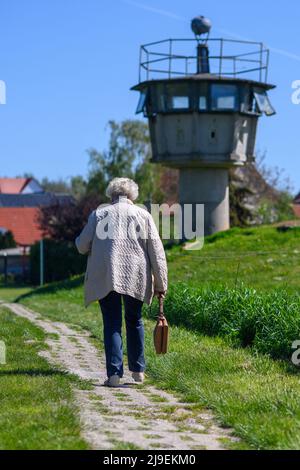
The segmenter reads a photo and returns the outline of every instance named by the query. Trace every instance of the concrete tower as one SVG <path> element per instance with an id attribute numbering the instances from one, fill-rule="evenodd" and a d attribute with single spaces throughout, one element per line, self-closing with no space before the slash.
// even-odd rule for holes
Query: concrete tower
<path id="1" fill-rule="evenodd" d="M 230 227 L 229 216 L 229 168 L 253 162 L 258 118 L 264 114 L 271 117 L 275 112 L 266 93 L 275 86 L 267 83 L 269 52 L 262 43 L 209 38 L 211 25 L 209 20 L 203 17 L 197 17 L 192 22 L 192 28 L 196 39 L 172 39 L 141 46 L 139 84 L 132 88 L 140 92 L 140 98 L 137 113 L 143 112 L 149 122 L 152 150 L 152 162 L 179 169 L 180 173 L 179 197 L 182 204 L 205 204 L 205 235 L 225 230 Z M 197 52 L 193 54 L 195 44 Z"/>

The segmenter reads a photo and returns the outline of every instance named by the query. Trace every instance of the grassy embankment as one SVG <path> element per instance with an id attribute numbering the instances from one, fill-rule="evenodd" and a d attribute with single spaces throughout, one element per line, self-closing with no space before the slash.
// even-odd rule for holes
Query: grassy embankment
<path id="1" fill-rule="evenodd" d="M 178 246 L 168 251 L 168 258 L 170 269 L 170 284 L 180 281 L 188 282 L 191 287 L 205 286 L 212 288 L 220 285 L 233 288 L 243 285 L 263 291 L 274 289 L 286 290 L 290 293 L 296 293 L 300 291 L 300 227 L 296 227 L 286 232 L 278 231 L 275 227 L 267 226 L 267 227 L 247 229 L 233 229 L 206 238 L 204 248 L 199 251 L 191 252 L 184 251 Z"/>
<path id="2" fill-rule="evenodd" d="M 286 233 L 278 233 L 275 228 L 236 230 L 209 238 L 201 252 L 185 252 L 177 246 L 168 252 L 171 290 L 165 306 L 172 324 L 169 355 L 159 358 L 153 353 L 152 337 L 153 321 L 146 320 L 147 338 L 146 347 L 149 377 L 162 387 L 182 394 L 185 399 L 211 408 L 221 423 L 233 427 L 244 443 L 239 446 L 260 449 L 300 449 L 300 403 L 298 398 L 299 376 L 289 362 L 275 361 L 263 354 L 257 354 L 258 350 L 276 355 L 270 348 L 274 345 L 283 357 L 288 351 L 290 339 L 299 337 L 297 309 L 300 302 L 296 295 L 299 284 L 299 228 Z M 20 301 L 50 318 L 75 324 L 91 331 L 102 348 L 102 327 L 98 307 L 95 303 L 86 312 L 82 306 L 82 277 L 73 280 L 39 289 L 24 297 Z M 272 330 L 275 325 L 276 341 L 272 343 Z M 237 348 L 231 346 L 240 344 L 254 348 Z M 275 294 L 278 289 L 285 289 L 287 293 Z M 189 283 L 187 287 L 178 285 L 178 281 Z M 218 335 L 214 337 L 204 336 L 203 334 Z M 246 290 L 255 287 L 257 292 Z M 187 329 L 175 325 L 183 324 Z"/>

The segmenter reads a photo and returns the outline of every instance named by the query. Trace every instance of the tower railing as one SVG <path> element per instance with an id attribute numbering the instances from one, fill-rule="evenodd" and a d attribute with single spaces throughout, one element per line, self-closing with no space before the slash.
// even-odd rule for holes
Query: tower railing
<path id="1" fill-rule="evenodd" d="M 267 82 L 268 77 L 269 57 L 270 53 L 263 43 L 257 42 L 218 38 L 209 38 L 205 41 L 209 48 L 210 73 L 220 77 L 231 77 L 236 78 L 243 77 L 255 80 L 261 82 Z M 139 82 L 146 80 L 161 78 L 173 78 L 182 76 L 195 75 L 197 68 L 197 62 L 198 58 L 196 54 L 197 46 L 199 42 L 195 39 L 168 39 L 143 45 L 140 49 Z M 191 43 L 195 43 L 195 55 L 189 53 Z"/>

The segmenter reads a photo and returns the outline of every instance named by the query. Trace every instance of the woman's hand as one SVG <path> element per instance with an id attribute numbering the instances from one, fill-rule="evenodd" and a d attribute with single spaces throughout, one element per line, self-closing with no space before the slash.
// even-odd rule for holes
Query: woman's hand
<path id="1" fill-rule="evenodd" d="M 163 298 L 165 298 L 166 292 L 156 291 L 155 290 L 154 294 L 158 299 Z"/>

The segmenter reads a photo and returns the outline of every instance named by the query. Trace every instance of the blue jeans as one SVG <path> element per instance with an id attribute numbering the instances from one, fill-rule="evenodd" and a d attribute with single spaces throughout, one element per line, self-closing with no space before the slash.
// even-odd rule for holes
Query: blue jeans
<path id="1" fill-rule="evenodd" d="M 127 342 L 127 350 L 129 370 L 132 372 L 143 372 L 145 369 L 144 346 L 144 327 L 142 319 L 142 310 L 143 302 L 127 295 L 122 295 L 112 290 L 104 299 L 99 300 L 103 318 L 104 330 L 104 339 L 106 359 L 107 376 L 110 377 L 116 374 L 123 378 L 123 353 L 122 330 L 122 296 L 125 307 L 125 315 Z"/>

